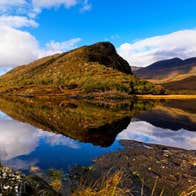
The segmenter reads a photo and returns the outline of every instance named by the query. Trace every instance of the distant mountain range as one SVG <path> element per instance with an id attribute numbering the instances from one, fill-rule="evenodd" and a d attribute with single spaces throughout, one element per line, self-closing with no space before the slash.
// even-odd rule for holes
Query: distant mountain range
<path id="1" fill-rule="evenodd" d="M 108 42 L 101 42 L 88 46 L 84 46 L 61 54 L 57 54 L 37 60 L 27 65 L 19 66 L 0 77 L 0 93 L 4 93 L 22 95 L 56 95 L 60 94 L 72 96 L 83 96 L 90 97 L 99 95 L 103 97 L 107 95 L 118 96 L 134 94 L 157 94 L 164 93 L 164 89 L 160 86 L 155 85 L 149 82 L 136 78 L 132 73 L 131 68 L 126 60 L 119 56 L 116 51 L 114 46 Z"/>
<path id="2" fill-rule="evenodd" d="M 136 76 L 140 78 L 145 79 L 152 82 L 157 84 L 161 84 L 167 89 L 174 93 L 192 94 L 196 94 L 196 57 L 192 58 L 191 58 L 184 60 L 177 58 L 170 59 L 156 62 L 146 67 L 138 69 L 134 68 L 133 71 Z"/>

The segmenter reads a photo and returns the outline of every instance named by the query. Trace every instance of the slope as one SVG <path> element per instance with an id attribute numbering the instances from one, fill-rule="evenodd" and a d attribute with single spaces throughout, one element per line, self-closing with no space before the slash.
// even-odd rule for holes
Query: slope
<path id="1" fill-rule="evenodd" d="M 2 93 L 30 95 L 55 94 L 82 94 L 110 92 L 129 94 L 138 94 L 153 93 L 157 94 L 164 92 L 163 88 L 142 80 L 137 79 L 132 73 L 131 68 L 127 62 L 117 54 L 113 45 L 108 42 L 101 42 L 88 46 L 84 46 L 68 52 L 47 57 L 35 61 L 28 65 L 20 66 L 10 71 L 6 74 L 0 77 L 0 92 Z"/>

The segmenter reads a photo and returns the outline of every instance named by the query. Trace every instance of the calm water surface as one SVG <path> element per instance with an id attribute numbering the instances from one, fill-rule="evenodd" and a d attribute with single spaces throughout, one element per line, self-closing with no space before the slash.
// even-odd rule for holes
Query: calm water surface
<path id="1" fill-rule="evenodd" d="M 135 103 L 119 105 L 118 107 L 110 106 L 78 103 L 56 102 L 51 101 L 47 102 L 37 102 L 30 100 L 27 102 L 23 100 L 21 101 L 1 99 L 0 104 L 0 161 L 2 164 L 18 170 L 29 172 L 32 166 L 38 167 L 42 170 L 47 170 L 52 168 L 65 170 L 76 165 L 86 166 L 92 163 L 93 159 L 100 155 L 122 149 L 118 140 L 126 139 L 177 147 L 192 150 L 196 150 L 196 119 L 195 108 L 193 108 L 196 104 L 196 100 L 184 100 L 161 102 L 155 105 L 152 101 L 143 103 L 142 101 Z"/>

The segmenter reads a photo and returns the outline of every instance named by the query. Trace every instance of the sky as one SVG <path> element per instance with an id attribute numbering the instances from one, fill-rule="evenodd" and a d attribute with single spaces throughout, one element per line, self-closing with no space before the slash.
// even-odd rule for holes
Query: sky
<path id="1" fill-rule="evenodd" d="M 101 41 L 109 41 L 114 44 L 119 54 L 129 62 L 131 66 L 135 66 L 144 67 L 156 61 L 166 59 L 177 57 L 184 59 L 196 56 L 196 0 L 97 0 L 4 0 L 0 0 L 0 75 L 11 68 L 20 65 L 29 63 L 36 59 L 49 55 L 66 51 L 84 45 L 89 45 Z"/>

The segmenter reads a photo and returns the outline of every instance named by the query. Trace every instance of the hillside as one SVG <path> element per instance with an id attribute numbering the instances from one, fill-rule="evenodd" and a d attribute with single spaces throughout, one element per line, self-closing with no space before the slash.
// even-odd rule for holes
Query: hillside
<path id="1" fill-rule="evenodd" d="M 150 93 L 154 94 L 165 93 L 162 87 L 154 85 L 146 81 L 137 79 L 132 73 L 131 68 L 127 62 L 117 54 L 113 45 L 108 42 L 101 42 L 88 46 L 84 46 L 68 52 L 47 57 L 35 61 L 30 64 L 17 67 L 0 77 L 0 92 L 3 93 L 26 95 L 66 94 L 73 95 L 78 94 L 82 95 L 91 93 L 91 95 L 109 92 L 110 93 L 131 94 L 148 94 Z"/>
<path id="2" fill-rule="evenodd" d="M 157 84 L 161 84 L 167 89 L 174 93 L 192 94 L 196 94 L 196 56 L 195 58 L 191 58 L 184 60 L 177 58 L 166 60 L 156 62 L 144 68 L 134 71 L 133 71 L 135 75 L 139 77 L 147 80 Z"/>
<path id="3" fill-rule="evenodd" d="M 166 83 L 161 84 L 167 89 L 177 94 L 179 93 L 179 91 L 184 94 L 196 94 L 196 75 L 192 76 L 191 76 L 184 79 L 170 82 Z"/>

